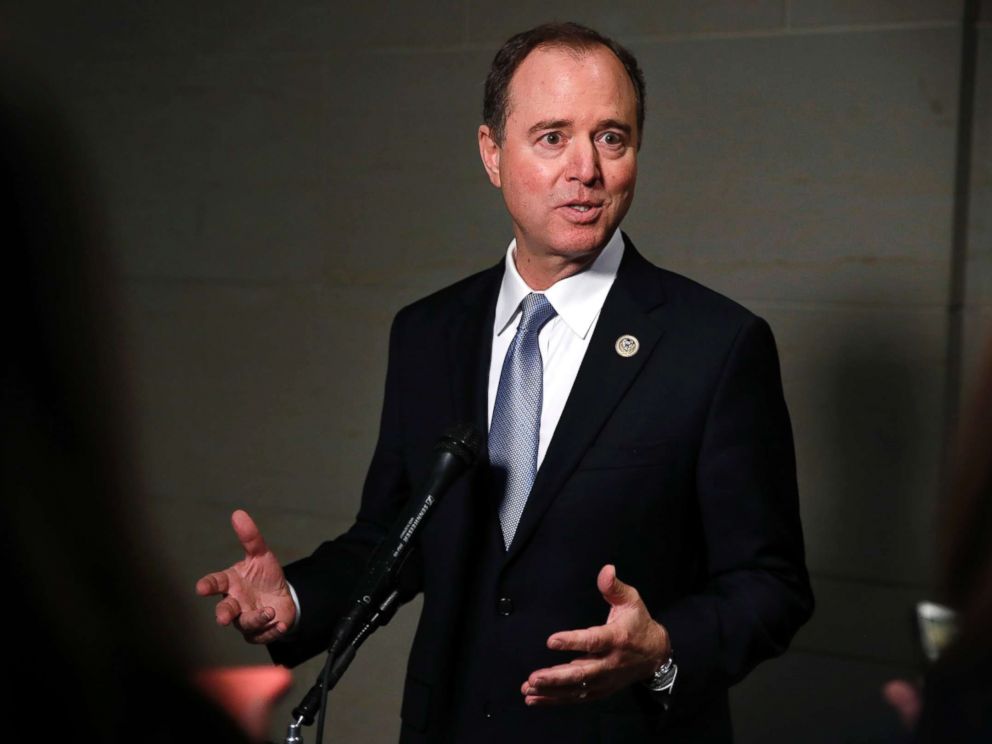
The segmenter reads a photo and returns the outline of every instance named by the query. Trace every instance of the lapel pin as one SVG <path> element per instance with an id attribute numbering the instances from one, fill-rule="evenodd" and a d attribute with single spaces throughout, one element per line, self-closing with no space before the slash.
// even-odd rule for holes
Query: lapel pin
<path id="1" fill-rule="evenodd" d="M 636 337 L 626 334 L 619 337 L 615 344 L 615 349 L 618 355 L 625 358 L 634 356 L 639 351 L 639 342 Z"/>

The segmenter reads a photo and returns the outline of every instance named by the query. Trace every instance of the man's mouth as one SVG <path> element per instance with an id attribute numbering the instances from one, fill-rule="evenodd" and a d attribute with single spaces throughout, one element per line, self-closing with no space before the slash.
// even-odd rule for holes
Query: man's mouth
<path id="1" fill-rule="evenodd" d="M 578 201 L 568 202 L 562 206 L 581 212 L 586 212 L 603 206 L 602 202 L 583 200 Z"/>
<path id="2" fill-rule="evenodd" d="M 563 214 L 572 222 L 576 224 L 588 224 L 597 220 L 603 209 L 604 203 L 584 200 L 562 203 Z"/>

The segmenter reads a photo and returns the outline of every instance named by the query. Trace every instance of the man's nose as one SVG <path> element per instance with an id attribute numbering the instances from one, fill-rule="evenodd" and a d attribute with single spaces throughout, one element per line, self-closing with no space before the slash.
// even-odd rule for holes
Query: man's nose
<path id="1" fill-rule="evenodd" d="M 568 180 L 576 180 L 584 184 L 592 184 L 599 180 L 600 174 L 599 154 L 594 142 L 580 138 L 576 138 L 570 143 L 567 176 Z"/>

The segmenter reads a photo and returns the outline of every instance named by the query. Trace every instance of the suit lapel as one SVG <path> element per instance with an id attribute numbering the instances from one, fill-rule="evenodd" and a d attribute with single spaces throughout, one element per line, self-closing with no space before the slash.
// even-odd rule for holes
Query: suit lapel
<path id="1" fill-rule="evenodd" d="M 451 423 L 462 422 L 472 424 L 485 437 L 488 416 L 487 407 L 488 375 L 490 366 L 492 330 L 494 321 L 496 302 L 503 271 L 503 263 L 480 275 L 480 281 L 475 283 L 462 295 L 460 312 L 451 325 L 448 346 L 452 385 L 452 408 L 456 418 Z"/>
<path id="2" fill-rule="evenodd" d="M 648 313 L 664 302 L 664 295 L 653 266 L 637 253 L 632 244 L 625 237 L 625 253 L 615 281 L 606 299 L 588 348 L 537 476 L 506 558 L 507 563 L 525 547 L 544 514 L 644 365 L 662 334 L 661 324 Z M 629 357 L 620 356 L 615 347 L 618 338 L 625 335 L 635 336 L 639 343 L 638 353 Z"/>

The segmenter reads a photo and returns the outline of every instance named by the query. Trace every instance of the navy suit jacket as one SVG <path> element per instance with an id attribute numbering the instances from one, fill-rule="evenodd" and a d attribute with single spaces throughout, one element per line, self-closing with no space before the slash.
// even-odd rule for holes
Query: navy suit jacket
<path id="1" fill-rule="evenodd" d="M 439 504 L 421 534 L 420 547 L 406 574 L 407 595 L 424 592 L 423 610 L 409 660 L 402 712 L 404 742 L 431 742 L 455 739 L 469 741 L 723 741 L 731 739 L 726 689 L 744 677 L 759 661 L 782 652 L 814 606 L 803 555 L 791 427 L 783 396 L 776 348 L 768 325 L 743 307 L 685 278 L 649 264 L 625 237 L 625 254 L 508 552 L 498 547 L 497 495 L 491 493 L 485 464 L 460 481 Z M 371 552 L 415 487 L 424 481 L 436 438 L 454 422 L 471 422 L 486 432 L 487 389 L 493 321 L 503 263 L 404 308 L 393 323 L 380 434 L 354 527 L 285 569 L 301 600 L 302 618 L 291 640 L 270 645 L 274 660 L 291 666 L 325 649 L 336 618 Z M 679 671 L 674 693 L 664 705 L 636 685 L 604 701 L 553 709 L 527 709 L 518 688 L 532 671 L 570 658 L 545 646 L 552 632 L 603 624 L 608 610 L 594 583 L 600 567 L 613 562 L 620 578 L 638 589 L 653 617 L 668 629 Z M 631 358 L 618 355 L 614 343 L 622 334 L 637 337 L 641 348 Z"/>

